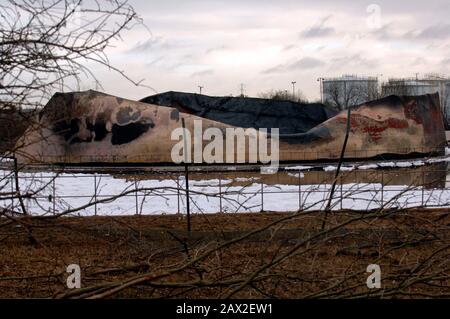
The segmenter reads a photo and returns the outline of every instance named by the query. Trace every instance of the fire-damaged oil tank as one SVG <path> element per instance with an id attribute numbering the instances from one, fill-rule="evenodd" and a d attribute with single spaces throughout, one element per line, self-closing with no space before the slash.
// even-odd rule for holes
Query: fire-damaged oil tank
<path id="1" fill-rule="evenodd" d="M 345 154 L 345 158 L 358 159 L 378 157 L 405 157 L 423 155 L 444 155 L 446 142 L 443 117 L 440 107 L 438 94 L 429 94 L 420 96 L 391 96 L 352 107 L 350 115 L 350 131 Z M 338 159 L 345 137 L 347 118 L 347 111 L 343 111 L 335 116 L 305 133 L 280 136 L 280 150 L 280 154 L 284 153 L 284 160 Z"/>
<path id="2" fill-rule="evenodd" d="M 239 122 L 232 118 L 240 116 L 237 109 L 232 112 L 227 120 L 216 117 L 214 112 L 203 112 L 185 113 L 181 107 L 176 108 L 128 100 L 93 91 L 64 93 L 55 94 L 39 115 L 37 123 L 28 129 L 16 145 L 16 156 L 21 163 L 64 163 L 69 164 L 94 163 L 172 163 L 171 151 L 178 140 L 173 140 L 171 135 L 174 129 L 181 127 L 183 117 L 188 130 L 193 132 L 195 120 L 201 120 L 203 129 L 214 128 L 224 131 L 228 128 L 235 128 Z M 442 114 L 440 109 L 438 94 L 413 97 L 392 96 L 370 102 L 351 108 L 350 131 L 345 157 L 362 159 L 388 155 L 402 157 L 421 154 L 442 154 L 446 143 Z M 279 143 L 279 161 L 291 161 L 338 160 L 346 132 L 347 111 L 342 111 L 336 115 L 318 124 L 306 132 L 302 132 L 302 124 L 309 115 L 298 116 L 300 124 L 295 124 L 296 115 L 292 117 L 292 127 L 280 128 Z M 282 123 L 275 114 L 276 119 L 271 118 L 268 112 L 252 113 L 252 120 L 242 123 L 242 127 L 273 128 Z M 259 121 L 259 114 L 263 114 L 263 120 Z M 202 108 L 208 110 L 206 103 Z M 248 159 L 248 150 L 244 150 Z M 226 114 L 225 109 L 220 112 Z"/>
<path id="3" fill-rule="evenodd" d="M 181 112 L 198 116 L 230 125 L 245 128 L 279 128 L 280 134 L 288 134 L 303 133 L 308 131 L 319 124 L 336 115 L 338 112 L 334 109 L 319 103 L 300 103 L 284 100 L 279 100 L 245 97 L 215 97 L 197 94 L 171 91 L 143 98 L 140 102 L 177 108 Z"/>

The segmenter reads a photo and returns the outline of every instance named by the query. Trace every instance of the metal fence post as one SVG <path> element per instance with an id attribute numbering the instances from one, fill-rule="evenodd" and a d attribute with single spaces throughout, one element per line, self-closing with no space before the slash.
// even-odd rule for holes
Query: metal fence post
<path id="1" fill-rule="evenodd" d="M 299 210 L 303 209 L 302 208 L 302 204 L 301 189 L 301 171 L 299 171 L 298 178 L 298 183 L 299 189 L 298 187 L 299 197 Z"/>
<path id="2" fill-rule="evenodd" d="M 94 204 L 95 216 L 97 216 L 97 180 L 96 173 L 94 173 Z"/>
<path id="3" fill-rule="evenodd" d="M 179 215 L 180 213 L 180 190 L 179 175 L 177 175 L 177 209 Z"/>
<path id="4" fill-rule="evenodd" d="M 188 159 L 189 161 L 191 160 L 187 158 L 187 151 L 186 151 L 188 146 L 187 144 L 187 140 L 185 134 L 186 129 L 185 125 L 185 121 L 184 117 L 181 119 L 183 131 L 183 137 L 184 147 L 183 151 L 184 161 L 185 177 L 186 193 L 186 197 L 187 219 L 187 230 L 189 234 L 191 231 L 191 224 L 190 207 L 189 186 L 189 174 Z M 191 147 L 190 144 L 189 147 Z"/>
<path id="5" fill-rule="evenodd" d="M 384 173 L 385 172 L 381 171 L 381 208 L 385 207 L 384 206 Z"/>
<path id="6" fill-rule="evenodd" d="M 424 188 L 425 184 L 424 179 L 424 173 L 422 170 L 422 207 L 424 207 Z"/>
<path id="7" fill-rule="evenodd" d="M 137 178 L 136 176 L 134 180 L 135 190 L 135 214 L 138 215 L 139 215 L 138 194 Z"/>
<path id="8" fill-rule="evenodd" d="M 220 214 L 222 211 L 222 191 L 221 178 L 219 175 L 219 200 L 220 210 Z"/>
<path id="9" fill-rule="evenodd" d="M 265 211 L 264 210 L 264 190 L 263 183 L 261 180 L 261 212 Z"/>
<path id="10" fill-rule="evenodd" d="M 11 178 L 11 182 L 10 180 L 11 188 L 11 211 L 13 211 L 14 207 L 14 179 L 12 175 Z"/>
<path id="11" fill-rule="evenodd" d="M 54 179 L 53 177 L 53 214 L 56 214 L 56 187 L 55 185 L 56 175 Z"/>
<path id="12" fill-rule="evenodd" d="M 14 164 L 14 173 L 15 189 L 15 193 L 17 194 L 19 202 L 19 204 L 22 210 L 23 214 L 28 215 L 27 210 L 24 203 L 20 189 L 19 176 L 19 171 L 18 166 L 17 159 L 14 154 L 13 158 Z"/>
<path id="13" fill-rule="evenodd" d="M 187 217 L 187 229 L 190 234 L 191 231 L 191 224 L 190 209 L 190 205 L 189 186 L 189 169 L 187 164 L 185 164 L 185 172 L 186 198 Z"/>

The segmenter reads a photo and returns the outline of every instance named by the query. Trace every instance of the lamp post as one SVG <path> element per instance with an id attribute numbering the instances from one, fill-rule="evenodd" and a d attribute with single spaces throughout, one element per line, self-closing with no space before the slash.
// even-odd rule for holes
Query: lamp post
<path id="1" fill-rule="evenodd" d="M 381 94 L 382 86 L 381 79 L 379 78 L 383 77 L 383 74 L 378 73 L 377 75 L 376 73 L 376 82 L 377 80 L 376 92 L 375 96 L 376 98 L 380 98 Z"/>
<path id="2" fill-rule="evenodd" d="M 293 98 L 295 98 L 295 87 L 296 81 L 292 81 L 291 84 L 292 82 L 293 92 Z"/>
<path id="3" fill-rule="evenodd" d="M 322 105 L 324 103 L 323 94 L 323 79 L 324 78 L 320 77 L 316 80 L 319 81 L 320 85 L 320 95 Z"/>
<path id="4" fill-rule="evenodd" d="M 198 85 L 200 86 L 198 86 L 199 90 L 199 94 L 203 94 L 202 93 L 203 86 Z"/>

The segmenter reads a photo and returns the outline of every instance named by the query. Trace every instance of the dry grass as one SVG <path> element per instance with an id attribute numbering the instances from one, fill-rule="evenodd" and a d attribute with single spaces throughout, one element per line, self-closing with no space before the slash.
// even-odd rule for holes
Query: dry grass
<path id="1" fill-rule="evenodd" d="M 165 297 L 213 298 L 230 296 L 246 298 L 366 297 L 370 294 L 401 298 L 432 296 L 450 298 L 450 214 L 444 210 L 414 210 L 381 217 L 354 221 L 318 237 L 323 213 L 301 215 L 276 224 L 252 236 L 216 250 L 219 245 L 292 214 L 282 213 L 194 215 L 192 219 L 192 234 L 186 232 L 186 219 L 180 215 L 111 217 L 66 217 L 55 220 L 23 219 L 0 227 L 0 297 L 12 298 L 61 296 L 69 291 L 65 285 L 67 264 L 78 263 L 82 270 L 82 287 L 88 287 L 123 280 L 142 274 L 151 275 L 164 274 L 180 267 L 209 251 L 206 257 L 181 270 L 128 287 L 110 296 L 146 298 Z M 369 290 L 366 286 L 366 266 L 374 262 L 381 266 L 383 290 Z M 330 228 L 362 215 L 350 212 L 332 213 L 328 218 Z M 285 259 L 260 272 L 246 285 L 238 289 L 252 274 L 283 254 L 288 254 Z M 0 219 L 0 224 L 6 223 L 6 219 Z M 407 283 L 405 287 L 399 284 L 403 281 Z"/>

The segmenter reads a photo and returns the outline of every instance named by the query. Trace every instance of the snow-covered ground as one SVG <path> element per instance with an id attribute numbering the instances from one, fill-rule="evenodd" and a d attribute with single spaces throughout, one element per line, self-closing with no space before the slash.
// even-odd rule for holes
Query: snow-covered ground
<path id="1" fill-rule="evenodd" d="M 134 214 L 142 211 L 143 214 L 163 214 L 186 213 L 185 183 L 183 177 L 168 179 L 128 180 L 124 178 L 115 178 L 111 175 L 77 174 L 60 174 L 55 178 L 54 174 L 46 172 L 44 173 L 20 173 L 20 187 L 23 194 L 31 193 L 38 189 L 42 189 L 37 195 L 33 195 L 31 199 L 25 199 L 25 204 L 28 211 L 34 214 L 51 214 L 90 204 L 96 200 L 105 200 L 129 191 L 126 196 L 90 206 L 76 213 L 76 215 L 93 215 L 96 210 L 98 215 L 115 215 Z M 294 211 L 300 208 L 311 210 L 322 209 L 326 207 L 331 185 L 288 185 L 282 184 L 272 185 L 262 184 L 257 176 L 253 178 L 217 179 L 190 181 L 191 212 L 197 213 L 232 212 L 258 212 L 262 210 L 281 211 Z M 425 189 L 421 187 L 395 186 L 384 186 L 374 183 L 351 184 L 337 185 L 333 201 L 334 209 L 343 209 L 365 210 L 377 208 L 383 205 L 387 207 L 450 206 L 450 189 Z M 5 193 L 14 189 L 14 178 L 6 171 L 0 171 L 0 192 Z M 19 206 L 17 200 L 0 199 L 0 207 Z M 288 173 L 303 178 L 303 173 L 292 170 Z M 136 194 L 135 188 L 144 189 Z"/>

